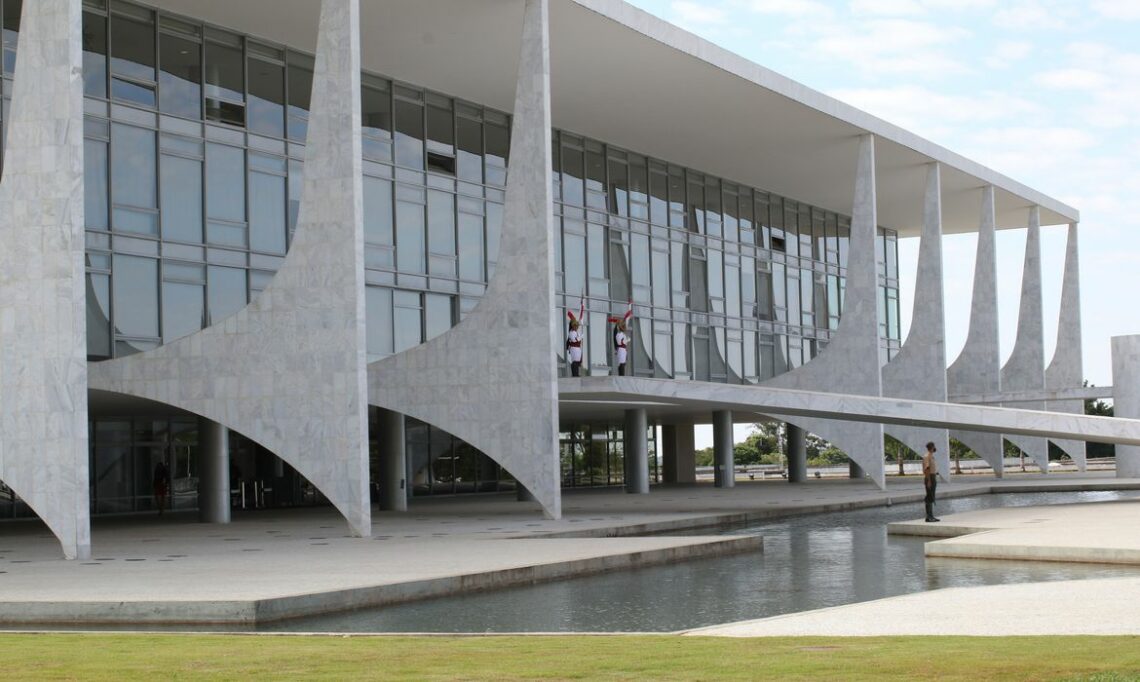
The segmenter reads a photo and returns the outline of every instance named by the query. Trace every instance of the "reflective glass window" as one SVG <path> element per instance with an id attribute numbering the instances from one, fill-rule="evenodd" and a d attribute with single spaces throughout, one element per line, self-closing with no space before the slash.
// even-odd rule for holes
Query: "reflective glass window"
<path id="1" fill-rule="evenodd" d="M 205 312 L 204 287 L 200 284 L 165 281 L 163 285 L 163 342 L 166 343 L 200 330 L 204 323 Z"/>
<path id="2" fill-rule="evenodd" d="M 93 140 L 87 139 L 84 145 L 85 152 L 84 161 L 85 171 L 84 180 L 85 202 L 85 224 L 88 229 L 108 230 L 108 194 L 107 143 L 100 140 Z"/>
<path id="3" fill-rule="evenodd" d="M 493 121 L 485 121 L 485 176 L 487 185 L 504 186 L 506 179 L 506 170 L 509 151 L 509 132 L 506 124 Z"/>
<path id="4" fill-rule="evenodd" d="M 768 272 L 761 271 L 757 273 L 756 308 L 756 315 L 759 319 L 766 320 L 773 320 L 773 312 L 772 275 Z"/>
<path id="5" fill-rule="evenodd" d="M 275 254 L 284 254 L 286 250 L 286 232 L 287 228 L 286 211 L 286 179 L 284 173 L 273 173 L 258 171 L 250 172 L 249 210 L 250 248 L 254 251 Z"/>
<path id="6" fill-rule="evenodd" d="M 424 145 L 424 139 L 423 104 L 397 99 L 395 109 L 396 136 L 395 134 L 396 161 L 398 165 L 420 170 L 424 169 L 425 158 Z"/>
<path id="7" fill-rule="evenodd" d="M 397 200 L 396 206 L 397 240 L 397 269 L 402 272 L 420 274 L 426 274 L 425 249 L 425 221 L 423 204 L 417 201 Z"/>
<path id="8" fill-rule="evenodd" d="M 483 182 L 483 162 L 482 123 L 462 116 L 456 119 L 458 143 L 457 164 L 457 174 L 460 180 L 479 183 Z"/>
<path id="9" fill-rule="evenodd" d="M 193 243 L 201 243 L 203 235 L 202 178 L 202 164 L 201 160 L 166 154 L 161 156 L 162 234 L 164 239 Z"/>
<path id="10" fill-rule="evenodd" d="M 107 98 L 107 60 L 108 38 L 107 20 L 103 16 L 89 12 L 83 12 L 83 34 L 82 32 L 83 56 L 84 94 L 101 98 Z"/>
<path id="11" fill-rule="evenodd" d="M 484 246 L 483 219 L 482 215 L 476 215 L 460 212 L 459 217 L 459 275 L 462 280 L 480 282 L 484 280 L 483 273 L 484 262 L 483 253 Z"/>
<path id="12" fill-rule="evenodd" d="M 115 254 L 113 258 L 113 280 L 114 322 L 116 331 L 119 335 L 133 337 L 159 337 L 158 260 L 120 254 Z"/>
<path id="13" fill-rule="evenodd" d="M 205 47 L 205 97 L 206 119 L 240 126 L 245 124 L 245 79 L 244 75 L 242 41 L 238 36 L 211 29 L 210 34 L 212 39 L 207 41 Z"/>
<path id="14" fill-rule="evenodd" d="M 447 192 L 431 190 L 428 193 L 428 227 L 429 249 L 432 254 L 455 255 L 455 196 Z"/>
<path id="15" fill-rule="evenodd" d="M 585 206 L 584 169 L 584 151 L 563 145 L 562 150 L 562 194 L 564 203 L 574 206 Z"/>
<path id="16" fill-rule="evenodd" d="M 162 112 L 193 119 L 199 119 L 202 115 L 202 87 L 201 82 L 202 68 L 201 45 L 198 39 L 163 31 L 160 38 L 161 67 L 159 85 L 159 107 Z"/>
<path id="17" fill-rule="evenodd" d="M 639 155 L 631 154 L 629 158 L 629 177 L 628 181 L 629 191 L 629 208 L 631 217 L 643 220 L 649 220 L 649 187 L 647 163 L 645 158 Z"/>
<path id="18" fill-rule="evenodd" d="M 98 273 L 87 273 L 86 315 L 87 337 L 87 354 L 92 357 L 107 358 L 112 354 L 110 326 L 110 275 Z"/>
<path id="19" fill-rule="evenodd" d="M 425 310 L 425 342 L 449 330 L 452 326 L 453 312 L 453 297 L 439 294 L 424 294 Z"/>
<path id="20" fill-rule="evenodd" d="M 392 296 L 391 290 L 377 287 L 369 286 L 366 290 L 367 349 L 369 362 L 393 354 L 393 319 Z"/>
<path id="21" fill-rule="evenodd" d="M 7 0 L 3 5 L 3 30 L 4 72 L 10 74 L 14 72 L 22 5 L 21 0 Z"/>
<path id="22" fill-rule="evenodd" d="M 580 295 L 585 291 L 586 279 L 586 255 L 585 236 L 563 230 L 563 247 L 564 291 L 569 295 Z"/>
<path id="23" fill-rule="evenodd" d="M 156 208 L 157 195 L 156 151 L 155 133 L 151 130 L 116 123 L 112 125 L 112 184 L 115 204 L 144 208 Z"/>
<path id="24" fill-rule="evenodd" d="M 251 57 L 248 61 L 249 95 L 247 113 L 249 130 L 267 136 L 280 138 L 285 136 L 285 69 L 281 62 Z"/>
<path id="25" fill-rule="evenodd" d="M 290 52 L 288 56 L 287 78 L 288 82 L 288 135 L 291 140 L 304 142 L 307 136 L 307 131 L 313 76 L 313 58 L 308 56 Z"/>
<path id="26" fill-rule="evenodd" d="M 364 191 L 364 235 L 366 243 L 390 246 L 394 243 L 393 238 L 393 210 L 392 185 L 391 181 L 366 175 L 363 179 Z"/>
<path id="27" fill-rule="evenodd" d="M 394 320 L 394 350 L 398 353 L 423 343 L 422 322 L 421 297 L 419 293 L 404 291 L 393 291 Z"/>
<path id="28" fill-rule="evenodd" d="M 247 304 L 248 288 L 245 269 L 210 265 L 208 269 L 208 306 L 209 324 L 214 325 L 242 309 Z"/>
<path id="29" fill-rule="evenodd" d="M 112 97 L 152 107 L 156 104 L 154 90 L 156 59 L 155 28 L 152 11 L 132 8 L 132 17 L 117 13 L 110 20 L 111 49 Z"/>
<path id="30" fill-rule="evenodd" d="M 656 238 L 651 255 L 652 261 L 652 301 L 654 306 L 668 308 L 671 300 L 670 269 L 668 246 L 667 242 L 659 246 Z"/>
<path id="31" fill-rule="evenodd" d="M 635 300 L 641 302 L 650 300 L 652 295 L 650 288 L 651 280 L 649 238 L 646 234 L 630 234 L 631 278 L 633 288 L 632 293 Z"/>
<path id="32" fill-rule="evenodd" d="M 244 222 L 246 218 L 245 153 L 243 149 L 217 144 L 206 144 L 207 218 L 237 222 Z"/>
<path id="33" fill-rule="evenodd" d="M 609 158 L 609 186 L 610 212 L 626 218 L 629 214 L 629 206 L 628 167 L 624 158 Z"/>

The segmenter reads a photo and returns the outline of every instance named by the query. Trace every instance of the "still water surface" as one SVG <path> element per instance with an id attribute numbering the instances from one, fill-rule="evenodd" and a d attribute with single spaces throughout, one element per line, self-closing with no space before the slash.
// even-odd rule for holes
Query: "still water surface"
<path id="1" fill-rule="evenodd" d="M 764 552 L 676 563 L 672 565 L 598 575 L 558 582 L 264 625 L 261 631 L 382 632 L 577 632 L 671 631 L 847 604 L 939 588 L 1140 575 L 1140 568 L 1119 566 L 924 558 L 922 538 L 886 535 L 886 523 L 922 517 L 920 503 L 892 507 L 784 518 L 723 532 L 764 535 Z M 1136 491 L 1075 493 L 1009 493 L 939 501 L 936 511 L 944 515 L 986 508 L 1106 501 L 1137 497 Z"/>

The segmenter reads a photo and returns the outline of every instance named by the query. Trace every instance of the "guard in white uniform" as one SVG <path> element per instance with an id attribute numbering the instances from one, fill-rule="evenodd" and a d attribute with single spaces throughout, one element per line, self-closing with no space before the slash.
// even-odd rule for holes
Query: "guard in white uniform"
<path id="1" fill-rule="evenodd" d="M 628 348 L 628 338 L 625 332 L 625 326 L 623 321 L 618 321 L 615 325 L 613 339 L 616 359 L 618 366 L 618 375 L 624 377 L 627 358 Z"/>
<path id="2" fill-rule="evenodd" d="M 579 322 L 570 314 L 569 329 L 566 342 L 566 348 L 570 362 L 572 377 L 579 377 L 582 360 L 582 342 L 583 338 L 579 328 Z"/>

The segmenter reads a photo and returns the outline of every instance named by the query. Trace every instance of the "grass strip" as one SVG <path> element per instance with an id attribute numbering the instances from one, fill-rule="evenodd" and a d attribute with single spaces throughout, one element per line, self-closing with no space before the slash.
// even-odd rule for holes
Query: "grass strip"
<path id="1" fill-rule="evenodd" d="M 132 680 L 136 679 L 331 680 L 359 679 L 410 680 L 749 680 L 766 679 L 923 680 L 1140 680 L 1140 637 L 1018 637 L 730 638 L 664 636 L 371 636 L 199 635 L 193 634 L 51 633 L 0 635 L 0 655 L 5 680 Z"/>

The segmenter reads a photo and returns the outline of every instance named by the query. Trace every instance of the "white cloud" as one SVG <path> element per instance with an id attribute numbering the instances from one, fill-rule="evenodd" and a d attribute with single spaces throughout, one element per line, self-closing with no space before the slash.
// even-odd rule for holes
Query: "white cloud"
<path id="1" fill-rule="evenodd" d="M 1023 60 L 1030 56 L 1035 51 L 1032 43 L 1024 41 L 1006 41 L 995 45 L 991 53 L 986 59 L 986 64 L 991 68 L 999 68 L 1008 67 L 1011 63 Z"/>
<path id="2" fill-rule="evenodd" d="M 724 9 L 704 3 L 690 0 L 676 0 L 671 3 L 670 8 L 674 15 L 674 22 L 684 25 L 724 25 L 728 18 Z"/>
<path id="3" fill-rule="evenodd" d="M 1116 19 L 1129 21 L 1134 20 L 1140 20 L 1140 3 L 1135 0 L 1092 0 L 1089 7 L 1095 12 L 1105 17 L 1112 19 Z"/>
<path id="4" fill-rule="evenodd" d="M 969 37 L 969 32 L 962 28 L 942 26 L 932 22 L 893 18 L 860 22 L 857 26 L 843 25 L 820 27 L 815 33 L 821 35 L 814 43 L 822 58 L 851 64 L 865 73 L 882 75 L 906 73 L 919 74 L 925 77 L 965 72 L 969 69 L 949 48 Z"/>
<path id="5" fill-rule="evenodd" d="M 917 0 L 851 0 L 850 7 L 852 14 L 859 15 L 914 16 L 924 14 L 926 10 Z"/>
<path id="6" fill-rule="evenodd" d="M 1033 77 L 1033 82 L 1044 87 L 1063 90 L 1099 90 L 1110 86 L 1113 81 L 1105 74 L 1086 69 L 1074 68 L 1066 68 L 1039 73 Z"/>
<path id="7" fill-rule="evenodd" d="M 744 0 L 744 5 L 752 11 L 757 13 L 778 15 L 794 18 L 832 18 L 835 14 L 833 9 L 826 4 L 815 0 Z"/>

